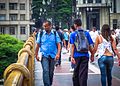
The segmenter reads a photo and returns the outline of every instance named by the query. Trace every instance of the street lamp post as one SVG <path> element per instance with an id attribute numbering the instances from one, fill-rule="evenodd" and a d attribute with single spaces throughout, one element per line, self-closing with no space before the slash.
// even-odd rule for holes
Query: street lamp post
<path id="1" fill-rule="evenodd" d="M 40 19 L 45 20 L 46 18 L 45 19 L 46 15 L 46 9 L 40 8 L 39 19 L 42 18 Z"/>
<path id="2" fill-rule="evenodd" d="M 110 0 L 110 4 L 108 1 L 109 0 L 105 0 L 107 11 L 108 9 L 108 16 L 109 20 L 108 18 L 109 23 L 109 27 L 111 25 L 110 20 L 111 20 L 110 17 L 110 10 L 112 2 L 112 0 Z"/>
<path id="3" fill-rule="evenodd" d="M 54 9 L 54 4 L 52 0 L 43 0 L 42 3 L 44 6 L 45 6 L 44 9 L 45 7 L 44 12 L 44 16 L 45 16 L 47 12 L 46 9 L 48 8 L 45 8 L 46 7 L 50 6 L 51 8 L 52 15 L 51 20 L 52 24 L 54 21 L 54 11 L 53 7 Z"/>
<path id="4" fill-rule="evenodd" d="M 80 9 L 81 8 L 77 7 L 76 14 L 77 18 L 81 18 L 81 14 Z"/>
<path id="5" fill-rule="evenodd" d="M 77 6 L 76 15 L 78 19 L 79 17 L 79 8 Z"/>
<path id="6" fill-rule="evenodd" d="M 42 8 L 40 8 L 40 13 L 39 14 L 41 18 L 42 12 Z"/>
<path id="7" fill-rule="evenodd" d="M 43 0 L 42 2 L 43 6 L 42 10 L 39 12 L 42 12 L 43 19 L 46 20 L 46 15 L 47 13 L 46 9 L 48 8 L 46 8 L 48 4 L 49 6 L 49 4 L 48 0 L 46 3 L 46 0 Z"/>
<path id="8" fill-rule="evenodd" d="M 76 17 L 75 8 L 76 10 L 76 0 L 72 0 L 72 24 L 73 22 Z"/>

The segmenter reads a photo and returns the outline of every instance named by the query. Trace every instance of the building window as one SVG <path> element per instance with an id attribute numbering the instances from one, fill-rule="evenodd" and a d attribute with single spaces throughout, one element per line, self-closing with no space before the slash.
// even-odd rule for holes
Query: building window
<path id="1" fill-rule="evenodd" d="M 76 0 L 72 0 L 72 5 L 75 6 L 76 6 Z"/>
<path id="2" fill-rule="evenodd" d="M 84 5 L 86 2 L 86 0 L 83 0 Z"/>
<path id="3" fill-rule="evenodd" d="M 113 29 L 116 29 L 117 27 L 117 19 L 113 19 Z"/>
<path id="4" fill-rule="evenodd" d="M 20 20 L 25 20 L 25 14 L 20 14 Z"/>
<path id="5" fill-rule="evenodd" d="M 101 0 L 96 0 L 96 3 L 101 3 Z"/>
<path id="6" fill-rule="evenodd" d="M 22 26 L 20 28 L 20 34 L 26 34 L 25 28 L 26 27 Z"/>
<path id="7" fill-rule="evenodd" d="M 6 20 L 6 15 L 4 14 L 0 14 L 0 20 Z"/>
<path id="8" fill-rule="evenodd" d="M 16 21 L 18 18 L 17 19 L 18 15 L 16 14 L 11 14 L 10 13 L 9 18 L 11 21 Z"/>
<path id="9" fill-rule="evenodd" d="M 90 3 L 93 3 L 93 0 L 89 0 L 86 2 Z"/>
<path id="10" fill-rule="evenodd" d="M 10 27 L 9 31 L 10 33 L 10 35 L 15 35 L 15 27 Z"/>
<path id="11" fill-rule="evenodd" d="M 0 3 L 0 10 L 5 10 L 5 3 Z"/>
<path id="12" fill-rule="evenodd" d="M 1 26 L 0 27 L 0 34 L 5 34 L 5 27 Z"/>
<path id="13" fill-rule="evenodd" d="M 78 4 L 78 0 L 76 0 L 76 6 Z"/>
<path id="14" fill-rule="evenodd" d="M 116 0 L 113 0 L 113 13 L 116 13 L 117 11 L 117 6 L 116 8 L 117 4 L 116 6 Z"/>
<path id="15" fill-rule="evenodd" d="M 12 10 L 17 10 L 17 3 L 9 3 L 9 9 Z"/>
<path id="16" fill-rule="evenodd" d="M 20 10 L 25 10 L 25 4 L 21 3 L 23 4 L 20 4 Z"/>

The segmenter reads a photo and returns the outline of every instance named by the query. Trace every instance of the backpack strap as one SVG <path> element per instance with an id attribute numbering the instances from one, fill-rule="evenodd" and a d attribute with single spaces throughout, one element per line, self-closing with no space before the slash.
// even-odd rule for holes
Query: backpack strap
<path id="1" fill-rule="evenodd" d="M 56 31 L 54 31 L 55 38 L 55 42 L 57 46 L 56 35 Z"/>
<path id="2" fill-rule="evenodd" d="M 41 38 L 43 34 L 43 30 L 41 30 L 40 33 L 40 45 L 41 43 Z M 55 36 L 55 43 L 57 43 L 56 40 L 56 31 L 54 31 L 54 36 L 55 34 L 54 38 Z"/>
<path id="3" fill-rule="evenodd" d="M 40 33 L 40 45 L 41 43 L 41 38 L 43 34 L 43 30 L 41 30 Z"/>

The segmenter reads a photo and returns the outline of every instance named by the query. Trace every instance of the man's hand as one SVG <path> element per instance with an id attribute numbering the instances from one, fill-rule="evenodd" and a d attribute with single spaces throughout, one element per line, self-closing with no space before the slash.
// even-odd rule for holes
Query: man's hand
<path id="1" fill-rule="evenodd" d="M 120 58 L 118 58 L 118 64 L 120 67 Z"/>
<path id="2" fill-rule="evenodd" d="M 94 55 L 91 55 L 90 59 L 92 63 L 94 60 Z"/>
<path id="3" fill-rule="evenodd" d="M 38 56 L 37 54 L 36 59 L 38 61 L 40 61 Z"/>
<path id="4" fill-rule="evenodd" d="M 55 60 L 59 60 L 60 54 L 56 54 L 55 59 Z"/>
<path id="5" fill-rule="evenodd" d="M 71 61 L 74 65 L 76 63 L 74 58 L 72 57 L 71 56 Z"/>
<path id="6" fill-rule="evenodd" d="M 120 66 L 120 61 L 119 59 L 118 65 Z"/>

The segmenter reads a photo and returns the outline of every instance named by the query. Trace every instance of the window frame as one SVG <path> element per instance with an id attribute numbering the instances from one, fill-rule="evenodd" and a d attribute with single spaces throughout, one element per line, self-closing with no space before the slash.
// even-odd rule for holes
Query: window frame
<path id="1" fill-rule="evenodd" d="M 9 20 L 13 21 L 17 21 L 18 19 L 18 14 L 9 14 Z"/>
<path id="2" fill-rule="evenodd" d="M 25 20 L 25 14 L 20 14 L 20 20 L 23 21 Z M 24 16 L 23 17 L 23 15 L 24 15 Z"/>
<path id="3" fill-rule="evenodd" d="M 15 27 L 14 26 L 10 26 L 9 29 L 9 34 L 11 35 L 15 35 Z"/>
<path id="4" fill-rule="evenodd" d="M 17 5 L 19 4 L 15 3 L 9 3 L 9 10 L 17 10 Z"/>
<path id="5" fill-rule="evenodd" d="M 4 26 L 0 26 L 0 34 L 5 34 L 5 27 Z"/>
<path id="6" fill-rule="evenodd" d="M 6 8 L 6 4 L 4 3 L 0 3 L 0 10 L 5 10 Z M 3 7 L 2 8 L 2 6 L 3 6 Z"/>
<path id="7" fill-rule="evenodd" d="M 20 33 L 21 35 L 25 35 L 26 33 L 26 27 L 25 26 L 21 26 L 20 29 Z"/>
<path id="8" fill-rule="evenodd" d="M 116 29 L 117 27 L 118 19 L 113 19 L 113 29 Z"/>
<path id="9" fill-rule="evenodd" d="M 97 1 L 99 0 L 95 0 L 97 4 L 98 3 L 101 3 L 103 1 L 101 0 Z"/>
<path id="10" fill-rule="evenodd" d="M 6 20 L 6 14 L 0 14 L 0 21 Z"/>
<path id="11" fill-rule="evenodd" d="M 25 10 L 25 3 L 20 3 L 20 10 Z"/>

